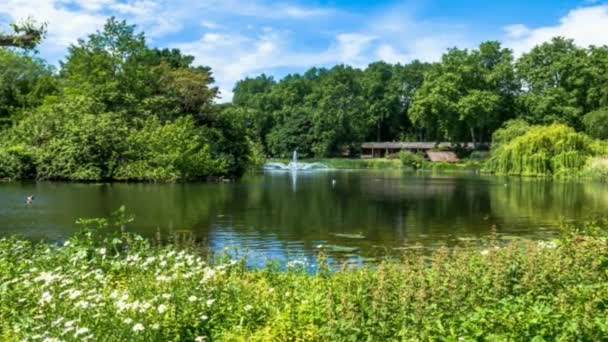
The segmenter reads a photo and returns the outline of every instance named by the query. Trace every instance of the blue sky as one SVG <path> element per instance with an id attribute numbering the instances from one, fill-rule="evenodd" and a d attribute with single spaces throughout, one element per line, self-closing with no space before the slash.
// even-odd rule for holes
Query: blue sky
<path id="1" fill-rule="evenodd" d="M 557 35 L 573 38 L 580 45 L 608 45 L 608 1 L 590 0 L 485 1 L 479 0 L 460 1 L 438 0 L 349 1 L 341 0 L 326 1 L 214 0 L 0 0 L 0 24 L 31 17 L 48 23 L 48 37 L 40 48 L 40 55 L 55 64 L 64 57 L 68 46 L 79 38 L 100 28 L 109 15 L 129 20 L 144 31 L 150 44 L 159 47 L 176 47 L 196 57 L 196 63 L 211 66 L 224 101 L 230 100 L 232 88 L 236 80 L 265 73 L 279 78 L 288 73 L 301 72 L 312 66 L 330 66 L 341 63 L 362 67 L 375 60 L 406 63 L 414 59 L 435 62 L 448 47 L 472 48 L 483 40 L 499 40 L 519 55 L 532 47 Z"/>

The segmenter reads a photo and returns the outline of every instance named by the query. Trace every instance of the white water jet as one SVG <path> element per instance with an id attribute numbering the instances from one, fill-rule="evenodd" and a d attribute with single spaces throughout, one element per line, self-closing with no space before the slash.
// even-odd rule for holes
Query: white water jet
<path id="1" fill-rule="evenodd" d="M 294 149 L 291 162 L 287 164 L 277 162 L 267 163 L 263 166 L 265 170 L 272 170 L 295 171 L 306 171 L 322 169 L 330 169 L 326 164 L 316 162 L 314 163 L 298 162 L 297 155 L 297 151 Z"/>

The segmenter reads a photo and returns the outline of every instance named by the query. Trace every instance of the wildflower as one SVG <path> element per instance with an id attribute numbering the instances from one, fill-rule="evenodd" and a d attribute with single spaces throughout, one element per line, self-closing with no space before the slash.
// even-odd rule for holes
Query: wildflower
<path id="1" fill-rule="evenodd" d="M 555 242 L 551 241 L 539 241 L 538 244 L 539 247 L 542 248 L 556 248 L 557 246 L 557 244 Z"/>
<path id="2" fill-rule="evenodd" d="M 188 301 L 193 302 L 197 300 L 198 298 L 195 296 L 193 295 L 189 297 L 188 300 Z"/>
<path id="3" fill-rule="evenodd" d="M 76 303 L 76 307 L 84 309 L 87 309 L 90 305 L 88 301 L 84 301 L 82 300 Z"/>
<path id="4" fill-rule="evenodd" d="M 64 326 L 67 327 L 72 327 L 74 325 L 75 321 L 73 320 L 65 322 Z"/>
<path id="5" fill-rule="evenodd" d="M 157 282 L 166 282 L 170 280 L 170 277 L 162 275 L 156 278 Z"/>
<path id="6" fill-rule="evenodd" d="M 63 246 L 66 247 L 70 246 L 71 242 L 68 240 L 64 242 Z"/>
<path id="7" fill-rule="evenodd" d="M 52 298 L 52 296 L 49 291 L 45 291 L 42 295 L 40 300 L 40 304 L 43 305 L 47 303 L 51 302 Z"/>
<path id="8" fill-rule="evenodd" d="M 99 254 L 104 255 L 106 254 L 106 248 L 100 248 L 99 250 Z"/>
<path id="9" fill-rule="evenodd" d="M 82 293 L 82 291 L 78 290 L 74 290 L 73 292 L 72 290 L 69 296 L 69 298 L 73 300 L 74 299 L 81 295 Z"/>
<path id="10" fill-rule="evenodd" d="M 77 329 L 74 334 L 76 335 L 74 336 L 77 336 L 85 334 L 89 332 L 89 329 L 85 327 L 84 327 Z"/>
<path id="11" fill-rule="evenodd" d="M 211 306 L 215 301 L 215 299 L 208 299 L 206 302 L 207 306 Z"/>
<path id="12" fill-rule="evenodd" d="M 206 337 L 204 336 L 197 336 L 194 341 L 197 342 L 202 342 L 206 340 Z"/>
<path id="13" fill-rule="evenodd" d="M 159 313 L 159 314 L 163 314 L 167 310 L 167 306 L 163 304 L 160 304 L 157 309 Z"/>
<path id="14" fill-rule="evenodd" d="M 203 315 L 199 318 L 201 318 L 201 320 L 205 321 L 209 318 L 208 317 L 207 315 Z"/>
<path id="15" fill-rule="evenodd" d="M 155 330 L 159 330 L 160 329 L 160 325 L 157 323 L 153 324 L 153 326 L 152 324 L 151 329 Z"/>
<path id="16" fill-rule="evenodd" d="M 483 255 L 487 255 L 489 254 L 489 250 L 485 249 L 487 250 L 484 250 L 480 251 L 480 254 Z"/>
<path id="17" fill-rule="evenodd" d="M 252 306 L 248 304 L 248 306 L 247 304 L 244 308 L 245 311 L 249 311 L 253 309 L 253 308 Z"/>
<path id="18" fill-rule="evenodd" d="M 144 328 L 143 324 L 139 323 L 138 323 L 134 325 L 132 329 L 135 332 L 139 332 L 144 330 Z"/>
<path id="19" fill-rule="evenodd" d="M 130 318 L 126 318 L 124 321 L 125 324 L 131 324 L 133 320 Z"/>
<path id="20" fill-rule="evenodd" d="M 165 293 L 160 296 L 163 296 L 161 297 L 165 299 L 169 299 L 171 298 L 171 294 L 167 293 Z"/>

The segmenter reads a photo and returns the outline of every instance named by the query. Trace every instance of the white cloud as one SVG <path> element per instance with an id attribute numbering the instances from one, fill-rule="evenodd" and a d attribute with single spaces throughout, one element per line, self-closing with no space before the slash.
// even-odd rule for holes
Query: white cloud
<path id="1" fill-rule="evenodd" d="M 49 35 L 40 48 L 43 55 L 53 62 L 64 56 L 67 47 L 78 39 L 101 28 L 109 15 L 114 15 L 138 26 L 155 45 L 179 48 L 196 57 L 195 63 L 211 66 L 225 101 L 231 98 L 231 90 L 235 82 L 247 76 L 254 76 L 262 72 L 271 73 L 277 69 L 288 70 L 300 70 L 314 66 L 329 66 L 342 63 L 360 67 L 379 59 L 392 63 L 406 63 L 412 60 L 437 61 L 449 47 L 473 48 L 483 39 L 495 39 L 475 30 L 474 23 L 470 26 L 447 20 L 427 20 L 416 17 L 417 9 L 411 2 L 383 8 L 381 12 L 350 13 L 328 6 L 297 5 L 294 1 L 273 3 L 269 0 L 0 0 L 0 17 L 16 21 L 30 16 L 48 24 Z M 579 45 L 608 44 L 608 5 L 594 5 L 573 9 L 553 26 L 531 27 L 518 23 L 504 27 L 503 43 L 519 54 L 542 42 L 559 35 L 575 39 Z M 179 33 L 182 41 L 176 42 L 174 33 Z"/>
<path id="2" fill-rule="evenodd" d="M 336 38 L 338 55 L 336 59 L 340 62 L 357 66 L 362 63 L 368 62 L 367 58 L 366 58 L 361 55 L 364 51 L 377 37 L 372 35 L 357 33 L 341 33 L 343 34 L 338 34 Z"/>
<path id="3" fill-rule="evenodd" d="M 86 9 L 81 11 L 71 10 L 65 7 L 66 1 L 48 0 L 5 0 L 0 3 L 0 13 L 7 15 L 13 21 L 18 21 L 30 17 L 40 22 L 44 22 L 48 23 L 48 36 L 40 48 L 52 54 L 65 53 L 65 49 L 69 44 L 73 43 L 86 32 L 93 32 L 102 26 L 105 20 L 104 16 L 92 14 L 89 12 L 106 5 L 112 0 L 106 1 L 100 0 L 90 3 Z"/>
<path id="4" fill-rule="evenodd" d="M 512 25 L 505 27 L 506 38 L 505 45 L 513 49 L 516 55 L 520 55 L 533 48 L 534 46 L 550 40 L 552 38 L 558 36 L 574 39 L 577 44 L 581 46 L 596 45 L 603 45 L 608 44 L 608 10 L 608 5 L 599 5 L 595 6 L 583 7 L 572 10 L 565 16 L 560 19 L 558 25 L 530 28 L 521 24 Z"/>
<path id="5" fill-rule="evenodd" d="M 391 45 L 387 44 L 383 44 L 377 49 L 376 54 L 377 58 L 388 63 L 393 63 L 393 64 L 402 62 L 408 59 L 410 57 L 406 54 L 402 54 L 396 51 Z"/>

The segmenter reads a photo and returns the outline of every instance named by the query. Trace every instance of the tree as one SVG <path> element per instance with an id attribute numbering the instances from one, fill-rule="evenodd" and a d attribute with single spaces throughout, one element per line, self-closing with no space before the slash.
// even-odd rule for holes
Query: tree
<path id="1" fill-rule="evenodd" d="M 53 69 L 45 64 L 42 60 L 14 51 L 8 50 L 0 50 L 0 128 L 9 124 L 21 114 L 41 104 L 44 98 L 48 95 L 56 93 L 57 89 L 57 82 L 53 73 Z"/>
<path id="2" fill-rule="evenodd" d="M 269 151 L 267 136 L 274 125 L 272 113 L 276 108 L 271 92 L 276 83 L 272 77 L 263 74 L 254 78 L 246 78 L 237 82 L 233 90 L 233 104 L 238 107 L 245 108 L 248 114 L 246 118 L 246 126 L 253 131 L 254 135 L 253 139 L 261 143 L 265 151 Z"/>
<path id="3" fill-rule="evenodd" d="M 521 105 L 524 110 L 523 114 L 531 123 L 545 124 L 555 122 L 562 122 L 578 129 L 582 128 L 582 116 L 587 113 L 606 105 L 607 95 L 606 89 L 607 82 L 606 73 L 608 69 L 608 54 L 605 47 L 599 48 L 582 49 L 576 46 L 573 40 L 557 37 L 548 42 L 541 44 L 522 56 L 517 63 L 518 75 L 524 85 L 524 91 L 520 98 Z"/>
<path id="4" fill-rule="evenodd" d="M 46 24 L 38 24 L 32 20 L 30 18 L 24 22 L 11 24 L 12 33 L 4 33 L 0 32 L 0 47 L 14 47 L 26 49 L 32 49 L 36 47 L 46 34 Z"/>
<path id="5" fill-rule="evenodd" d="M 475 143 L 489 140 L 491 132 L 503 122 L 514 115 L 514 100 L 519 88 L 513 69 L 513 59 L 511 50 L 502 48 L 499 43 L 490 41 L 480 44 L 479 48 L 470 52 L 466 50 L 451 49 L 443 55 L 441 62 L 434 64 L 426 74 L 421 88 L 416 92 L 412 106 L 408 114 L 415 125 L 422 128 L 426 139 L 446 139 L 455 142 L 471 139 Z"/>
<path id="6" fill-rule="evenodd" d="M 608 108 L 602 108 L 602 109 L 588 113 L 583 117 L 582 121 L 585 128 L 585 132 L 592 137 L 603 140 L 608 139 Z"/>
<path id="7" fill-rule="evenodd" d="M 366 131 L 364 101 L 362 94 L 362 88 L 359 80 L 361 71 L 342 65 L 338 65 L 320 76 L 318 82 L 315 82 L 312 93 L 306 98 L 309 105 L 312 109 L 312 131 L 314 143 L 312 149 L 315 154 L 319 156 L 340 155 L 346 150 L 353 154 L 360 147 L 360 143 L 364 140 Z"/>

